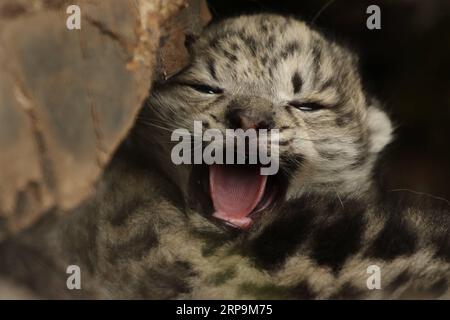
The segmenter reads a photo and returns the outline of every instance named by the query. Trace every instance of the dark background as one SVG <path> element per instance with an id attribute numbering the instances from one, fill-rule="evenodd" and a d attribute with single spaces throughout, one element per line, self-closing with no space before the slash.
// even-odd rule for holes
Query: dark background
<path id="1" fill-rule="evenodd" d="M 224 1 L 210 0 L 209 6 L 214 18 L 221 18 L 242 13 L 265 12 L 285 13 L 296 16 L 311 24 L 331 37 L 354 49 L 360 56 L 361 70 L 366 88 L 381 100 L 396 125 L 396 139 L 387 149 L 381 161 L 383 181 L 388 189 L 408 189 L 450 199 L 450 63 L 450 0 L 391 0 L 377 1 L 343 0 L 244 1 Z M 369 30 L 366 26 L 367 17 L 366 8 L 372 4 L 377 4 L 381 9 L 381 30 Z"/>

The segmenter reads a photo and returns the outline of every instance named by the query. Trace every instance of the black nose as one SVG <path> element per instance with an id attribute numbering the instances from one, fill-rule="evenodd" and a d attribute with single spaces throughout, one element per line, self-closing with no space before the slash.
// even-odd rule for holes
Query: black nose
<path id="1" fill-rule="evenodd" d="M 256 129 L 254 130 L 263 129 L 271 129 L 272 125 L 272 120 L 270 119 L 268 114 L 264 113 L 255 113 L 245 112 L 245 110 L 239 109 L 233 109 L 228 111 L 227 118 L 228 122 L 231 129 L 236 129 L 240 128 L 245 130 L 250 129 Z"/>
<path id="2" fill-rule="evenodd" d="M 237 96 L 229 105 L 225 116 L 228 123 L 229 128 L 234 129 L 256 129 L 254 130 L 265 129 L 269 130 L 274 127 L 273 112 L 273 106 L 271 102 L 263 98 L 248 96 Z"/>

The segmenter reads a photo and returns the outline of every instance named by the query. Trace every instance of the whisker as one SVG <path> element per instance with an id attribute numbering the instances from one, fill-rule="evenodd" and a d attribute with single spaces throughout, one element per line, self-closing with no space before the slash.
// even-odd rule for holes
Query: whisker
<path id="1" fill-rule="evenodd" d="M 440 200 L 446 202 L 450 207 L 450 201 L 445 198 L 437 196 L 424 192 L 417 191 L 409 189 L 403 188 L 405 189 L 392 189 L 387 192 L 409 192 L 414 194 L 419 195 L 427 196 L 436 200 Z"/>
<path id="2" fill-rule="evenodd" d="M 322 6 L 322 7 L 316 14 L 311 21 L 311 24 L 314 25 L 316 21 L 325 10 L 335 2 L 335 0 L 330 0 Z"/>
<path id="3" fill-rule="evenodd" d="M 155 127 L 159 129 L 167 131 L 172 133 L 175 130 L 181 128 L 175 128 L 173 129 L 161 126 L 151 122 L 147 121 L 139 120 L 140 123 L 150 126 Z M 180 132 L 178 134 L 183 136 L 187 136 L 203 138 L 200 135 L 192 133 L 188 131 L 188 133 L 184 133 Z"/>
<path id="4" fill-rule="evenodd" d="M 341 204 L 342 208 L 344 208 L 344 205 L 340 196 L 337 190 L 335 191 L 337 196 L 337 197 L 339 200 Z"/>

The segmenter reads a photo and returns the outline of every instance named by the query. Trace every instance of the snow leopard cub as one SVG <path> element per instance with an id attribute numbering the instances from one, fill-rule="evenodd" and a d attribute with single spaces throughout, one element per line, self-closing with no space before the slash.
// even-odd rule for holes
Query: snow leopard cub
<path id="1" fill-rule="evenodd" d="M 143 111 L 143 126 L 139 128 L 145 150 L 151 144 L 168 176 L 179 186 L 194 215 L 196 226 L 218 234 L 222 225 L 248 230 L 231 241 L 222 241 L 213 255 L 225 251 L 248 261 L 254 274 L 237 275 L 239 267 L 222 267 L 224 287 L 230 286 L 227 297 L 252 297 L 323 298 L 378 297 L 449 297 L 448 284 L 450 277 L 449 207 L 438 209 L 439 204 L 428 205 L 424 199 L 414 203 L 386 196 L 378 190 L 374 177 L 374 167 L 379 154 L 392 138 L 392 123 L 372 97 L 363 89 L 354 54 L 296 19 L 277 15 L 260 14 L 231 18 L 210 26 L 191 47 L 192 59 L 188 68 L 168 81 L 155 87 L 147 107 Z M 190 166 L 176 167 L 170 166 L 170 130 L 177 128 L 192 129 L 192 121 L 202 121 L 204 129 L 251 128 L 278 129 L 280 133 L 279 144 L 280 172 L 260 182 L 259 171 L 248 167 L 240 169 L 232 165 Z M 383 289 L 371 291 L 367 287 L 368 269 L 373 264 L 383 271 Z M 217 288 L 211 288 L 217 298 L 225 294 Z M 267 276 L 258 279 L 256 270 Z M 199 287 L 208 292 L 205 281 Z M 210 245 L 206 237 L 204 246 Z"/>
<path id="2" fill-rule="evenodd" d="M 125 146 L 112 162 L 101 181 L 96 197 L 66 218 L 43 222 L 11 243 L 0 245 L 0 275 L 11 275 L 19 282 L 29 284 L 44 297 L 59 297 L 176 298 L 318 299 L 337 298 L 449 298 L 450 257 L 449 208 L 435 203 L 431 205 L 420 199 L 420 204 L 387 196 L 377 188 L 373 175 L 378 155 L 391 140 L 392 128 L 389 118 L 363 89 L 357 67 L 357 59 L 351 52 L 295 19 L 278 15 L 260 14 L 226 19 L 209 26 L 191 46 L 191 62 L 187 68 L 167 81 L 155 85 L 133 131 L 133 146 L 138 145 L 138 155 Z M 280 134 L 279 149 L 279 173 L 267 178 L 260 178 L 258 167 L 229 165 L 174 165 L 171 159 L 173 129 L 192 129 L 194 121 L 202 121 L 203 129 L 252 128 L 278 129 Z M 76 263 L 83 271 L 83 290 L 74 292 L 65 289 L 65 266 Z M 381 271 L 379 289 L 369 290 L 368 281 L 373 266 Z M 19 265 L 30 259 L 40 267 L 23 273 Z"/>

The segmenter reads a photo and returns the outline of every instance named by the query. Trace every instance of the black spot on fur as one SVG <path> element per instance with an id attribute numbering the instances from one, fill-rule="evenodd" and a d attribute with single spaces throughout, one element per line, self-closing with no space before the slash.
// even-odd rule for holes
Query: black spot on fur
<path id="1" fill-rule="evenodd" d="M 287 57 L 291 56 L 300 49 L 300 46 L 298 42 L 295 41 L 291 41 L 293 42 L 290 42 L 285 46 L 280 55 L 282 59 L 286 59 Z"/>
<path id="2" fill-rule="evenodd" d="M 290 144 L 293 140 L 292 137 L 291 139 L 283 140 L 279 141 L 279 145 L 281 146 L 285 146 Z"/>
<path id="3" fill-rule="evenodd" d="M 266 22 L 265 21 L 261 21 L 260 27 L 262 32 L 265 34 L 268 32 L 268 26 Z"/>
<path id="4" fill-rule="evenodd" d="M 403 255 L 409 255 L 415 252 L 417 244 L 417 234 L 412 230 L 407 221 L 398 216 L 396 213 L 392 212 L 393 216 L 388 219 L 383 229 L 376 238 L 371 246 L 370 246 L 366 255 L 370 257 L 382 259 L 386 260 L 390 260 Z"/>
<path id="5" fill-rule="evenodd" d="M 118 239 L 112 244 L 108 246 L 108 256 L 111 262 L 114 263 L 118 261 L 137 260 L 142 259 L 145 255 L 149 253 L 151 249 L 157 246 L 159 241 L 156 233 L 152 226 L 149 226 L 142 232 L 137 233 L 130 238 L 122 241 Z"/>
<path id="6" fill-rule="evenodd" d="M 300 92 L 303 82 L 298 72 L 295 72 L 292 77 L 291 79 L 294 91 L 294 94 L 296 94 Z"/>
<path id="7" fill-rule="evenodd" d="M 223 284 L 227 282 L 229 280 L 235 277 L 236 273 L 236 268 L 234 267 L 229 267 L 224 270 L 216 273 L 211 277 L 210 282 L 214 285 L 218 286 Z"/>
<path id="8" fill-rule="evenodd" d="M 207 67 L 208 65 L 208 70 L 213 79 L 217 80 L 217 77 L 215 65 L 214 61 L 211 58 L 209 61 L 208 59 Z"/>
<path id="9" fill-rule="evenodd" d="M 252 54 L 256 54 L 258 49 L 257 46 L 257 42 L 253 37 L 245 35 L 246 36 L 242 36 L 242 39 L 247 46 L 250 50 Z"/>
<path id="10" fill-rule="evenodd" d="M 321 149 L 317 149 L 318 153 L 322 158 L 329 160 L 336 160 L 338 156 L 342 156 L 342 155 L 335 152 L 329 152 Z"/>
<path id="11" fill-rule="evenodd" d="M 209 47 L 214 48 L 214 49 L 218 48 L 219 41 L 219 37 L 218 37 L 211 39 L 209 42 Z"/>
<path id="12" fill-rule="evenodd" d="M 389 291 L 394 291 L 411 279 L 411 275 L 408 271 L 404 271 L 395 277 L 395 279 L 385 288 Z"/>
<path id="13" fill-rule="evenodd" d="M 171 299 L 175 298 L 179 295 L 189 293 L 191 289 L 189 285 L 188 280 L 196 275 L 190 263 L 185 261 L 176 261 L 173 263 L 163 263 L 159 266 L 155 266 L 147 270 L 140 283 L 138 292 L 139 292 L 142 298 L 149 299 Z"/>
<path id="14" fill-rule="evenodd" d="M 445 293 L 447 291 L 448 287 L 448 280 L 444 278 L 442 278 L 434 283 L 431 287 L 431 293 L 432 293 L 438 297 Z"/>
<path id="15" fill-rule="evenodd" d="M 288 289 L 290 297 L 290 298 L 294 299 L 305 300 L 315 299 L 315 294 L 311 287 L 310 286 L 307 281 L 304 280 Z"/>
<path id="16" fill-rule="evenodd" d="M 321 77 L 319 73 L 320 69 L 320 64 L 322 51 L 321 47 L 322 45 L 321 41 L 317 38 L 313 38 L 311 46 L 311 52 L 313 59 L 313 63 L 312 67 L 313 69 L 313 73 L 315 76 L 315 81 L 317 84 L 317 82 Z"/>
<path id="17" fill-rule="evenodd" d="M 313 38 L 311 46 L 311 50 L 314 62 L 314 63 L 318 64 L 320 62 L 321 54 L 321 45 L 320 41 L 316 38 Z M 318 67 L 317 65 L 316 67 Z"/>
<path id="18" fill-rule="evenodd" d="M 270 78 L 274 77 L 273 76 L 273 70 L 274 69 L 270 68 L 268 69 Z"/>
<path id="19" fill-rule="evenodd" d="M 449 205 L 446 201 L 432 198 L 427 195 L 421 195 L 405 190 L 406 191 L 391 192 L 385 193 L 381 200 L 384 206 L 388 208 L 387 213 L 393 217 L 390 222 L 399 224 L 398 228 L 406 231 L 412 239 L 410 241 L 411 251 L 413 251 L 417 236 L 415 233 L 419 233 L 430 242 L 435 251 L 434 258 L 441 259 L 446 262 L 450 262 L 450 234 Z M 420 220 L 415 219 L 411 221 L 410 216 L 407 212 L 408 208 L 414 208 L 414 213 L 420 215 Z"/>
<path id="20" fill-rule="evenodd" d="M 280 61 L 277 57 L 272 57 L 269 61 L 269 63 L 268 64 L 270 69 L 275 69 Z"/>
<path id="21" fill-rule="evenodd" d="M 121 204 L 121 206 L 117 208 L 116 212 L 115 210 L 115 215 L 109 220 L 111 225 L 112 226 L 116 227 L 125 224 L 127 219 L 141 207 L 144 205 L 142 200 L 143 199 L 137 196 Z"/>
<path id="22" fill-rule="evenodd" d="M 350 111 L 342 114 L 338 114 L 337 118 L 336 118 L 335 122 L 337 126 L 342 127 L 346 126 L 352 122 L 354 116 L 353 112 Z"/>
<path id="23" fill-rule="evenodd" d="M 283 209 L 283 216 L 268 226 L 266 230 L 253 241 L 244 249 L 244 253 L 252 258 L 258 267 L 272 270 L 284 262 L 285 258 L 292 254 L 298 245 L 304 241 L 308 236 L 308 231 L 309 225 L 314 215 L 313 210 L 306 208 L 304 200 L 299 200 L 291 202 Z"/>
<path id="24" fill-rule="evenodd" d="M 350 166 L 352 170 L 353 169 L 363 166 L 366 162 L 368 158 L 368 153 L 364 151 L 363 151 L 361 152 L 360 152 L 354 161 L 353 161 Z"/>
<path id="25" fill-rule="evenodd" d="M 229 61 L 233 63 L 237 62 L 238 59 L 236 55 L 224 49 L 225 50 L 222 50 L 224 55 Z"/>
<path id="26" fill-rule="evenodd" d="M 261 57 L 261 63 L 265 66 L 267 63 L 269 58 L 268 55 L 263 55 L 265 56 Z"/>
<path id="27" fill-rule="evenodd" d="M 321 265 L 325 265 L 331 267 L 334 272 L 338 272 L 348 257 L 354 253 L 360 248 L 363 229 L 364 225 L 363 220 L 363 210 L 359 204 L 349 202 L 344 204 L 339 213 L 340 218 L 331 224 L 320 227 L 316 233 L 313 242 L 311 256 Z"/>
<path id="28" fill-rule="evenodd" d="M 320 91 L 324 91 L 330 88 L 334 85 L 333 80 L 334 79 L 329 79 L 325 81 L 324 81 L 321 86 L 319 90 Z"/>
<path id="29" fill-rule="evenodd" d="M 210 113 L 209 116 L 217 122 L 221 122 L 220 121 L 216 115 Z"/>
<path id="30" fill-rule="evenodd" d="M 267 48 L 269 49 L 273 49 L 274 47 L 275 41 L 275 37 L 274 35 L 270 35 L 268 38 L 267 43 Z"/>

